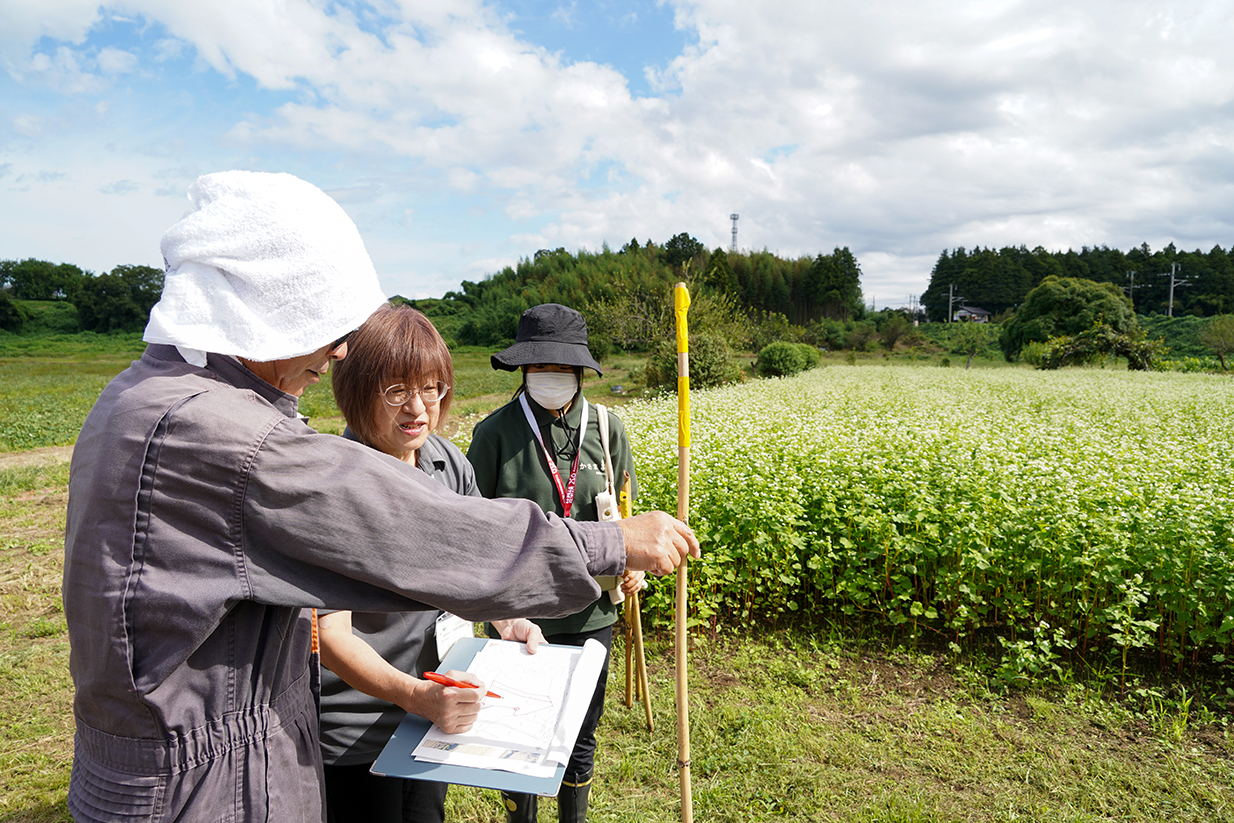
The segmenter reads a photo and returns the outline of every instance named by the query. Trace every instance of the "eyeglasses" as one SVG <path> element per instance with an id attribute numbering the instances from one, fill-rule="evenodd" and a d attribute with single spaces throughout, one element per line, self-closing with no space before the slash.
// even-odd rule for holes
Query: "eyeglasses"
<path id="1" fill-rule="evenodd" d="M 410 388 L 403 384 L 398 384 L 388 387 L 380 393 L 387 404 L 398 407 L 408 404 L 414 395 L 419 395 L 425 405 L 431 405 L 440 401 L 450 389 L 451 387 L 443 382 L 439 381 L 419 388 Z"/>
<path id="2" fill-rule="evenodd" d="M 334 341 L 330 346 L 328 350 L 329 352 L 333 352 L 345 344 L 356 330 L 353 329 Z"/>

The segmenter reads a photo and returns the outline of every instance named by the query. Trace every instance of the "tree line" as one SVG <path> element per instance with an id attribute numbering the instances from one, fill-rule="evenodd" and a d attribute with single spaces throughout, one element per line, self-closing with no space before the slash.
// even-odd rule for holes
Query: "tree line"
<path id="1" fill-rule="evenodd" d="M 1081 279 L 1111 284 L 1129 296 L 1135 313 L 1143 315 L 1166 314 L 1205 317 L 1234 313 L 1234 247 L 1225 251 L 1218 245 L 1207 253 L 1179 251 L 1173 243 L 1155 252 L 1146 244 L 1126 252 L 1106 247 L 1084 247 L 1079 251 L 1049 252 L 1040 247 L 1028 250 L 1025 246 L 944 250 L 933 268 L 928 289 L 920 299 L 930 321 L 945 321 L 952 310 L 963 304 L 982 308 L 996 315 L 1005 314 L 1021 305 L 1030 292 L 1051 276 Z M 1174 282 L 1171 302 L 1171 278 Z"/>
<path id="2" fill-rule="evenodd" d="M 431 317 L 451 344 L 490 347 L 505 345 L 514 339 L 520 314 L 530 306 L 557 301 L 597 315 L 601 346 L 647 351 L 659 337 L 659 321 L 670 314 L 672 284 L 684 280 L 723 310 L 714 318 L 721 327 L 736 328 L 749 316 L 779 316 L 800 327 L 824 319 L 843 322 L 863 314 L 859 262 L 847 248 L 789 260 L 765 251 L 731 254 L 722 249 L 711 251 L 690 235 L 681 232 L 663 243 L 633 239 L 614 252 L 606 244 L 600 252 L 543 249 L 480 281 L 466 281 L 439 299 L 393 301 L 413 304 Z M 141 331 L 161 293 L 164 272 L 147 266 L 122 265 L 97 276 L 72 264 L 31 259 L 0 261 L 0 329 L 18 333 L 30 327 L 33 316 L 55 316 L 55 331 Z M 50 315 L 36 304 L 55 304 Z"/>
<path id="3" fill-rule="evenodd" d="M 58 317 L 56 330 L 68 332 L 89 331 L 104 333 L 118 331 L 141 331 L 147 323 L 150 310 L 160 297 L 163 284 L 163 271 L 152 267 L 137 265 L 118 265 L 109 272 L 96 275 L 68 263 L 58 264 L 30 258 L 21 261 L 0 259 L 0 329 L 20 333 L 30 325 L 35 311 L 28 302 L 46 302 L 57 304 L 66 311 L 52 312 Z"/>
<path id="4" fill-rule="evenodd" d="M 646 350 L 658 336 L 660 321 L 671 314 L 671 288 L 681 280 L 716 303 L 728 305 L 737 316 L 778 315 L 801 327 L 823 319 L 845 321 L 863 312 L 859 261 L 846 247 L 829 253 L 786 260 L 767 251 L 729 253 L 722 249 L 710 251 L 690 235 L 681 232 L 662 244 L 634 239 L 615 252 L 606 245 L 598 252 L 543 249 L 481 281 L 466 281 L 440 299 L 409 301 L 432 317 L 447 338 L 460 345 L 499 346 L 513 340 L 521 311 L 543 302 L 558 302 L 581 309 L 590 319 L 603 313 L 615 322 L 596 324 L 612 328 L 609 344 L 621 349 Z"/>

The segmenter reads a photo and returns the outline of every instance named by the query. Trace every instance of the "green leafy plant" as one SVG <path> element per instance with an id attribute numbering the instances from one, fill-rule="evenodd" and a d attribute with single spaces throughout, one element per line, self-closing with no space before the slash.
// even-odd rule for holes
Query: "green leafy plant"
<path id="1" fill-rule="evenodd" d="M 815 347 L 804 344 L 785 342 L 774 342 L 763 348 L 757 355 L 756 370 L 760 377 L 776 377 L 789 376 L 815 367 L 819 361 L 819 352 Z"/>
<path id="2" fill-rule="evenodd" d="M 689 336 L 689 374 L 691 387 L 699 389 L 714 387 L 742 381 L 743 374 L 727 341 L 720 335 L 710 332 L 692 332 Z M 660 344 L 647 362 L 644 378 L 647 386 L 675 392 L 678 378 L 678 362 L 675 338 Z"/>
<path id="3" fill-rule="evenodd" d="M 691 521 L 706 549 L 691 573 L 693 613 L 718 628 L 801 615 L 875 627 L 911 643 L 927 637 L 958 652 L 981 652 L 1001 661 L 999 680 L 1006 686 L 1064 677 L 1070 663 L 1114 671 L 1125 691 L 1138 664 L 1225 667 L 1234 638 L 1233 491 L 1228 481 L 1234 453 L 1222 410 L 1234 403 L 1234 385 L 1210 375 L 1170 372 L 892 369 L 858 365 L 853 368 L 814 370 L 786 379 L 693 393 Z M 676 509 L 676 404 L 657 401 L 632 403 L 621 410 L 635 447 L 640 486 L 639 509 Z M 672 613 L 672 593 L 656 591 L 647 600 L 650 625 Z"/>

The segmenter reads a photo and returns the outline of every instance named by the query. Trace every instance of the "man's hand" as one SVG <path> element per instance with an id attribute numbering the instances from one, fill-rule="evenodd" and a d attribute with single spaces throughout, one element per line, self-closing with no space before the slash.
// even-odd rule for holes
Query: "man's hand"
<path id="1" fill-rule="evenodd" d="M 645 571 L 661 576 L 671 573 L 688 556 L 696 559 L 701 556 L 699 541 L 687 525 L 663 512 L 653 511 L 618 521 L 623 533 L 626 553 L 626 570 Z"/>

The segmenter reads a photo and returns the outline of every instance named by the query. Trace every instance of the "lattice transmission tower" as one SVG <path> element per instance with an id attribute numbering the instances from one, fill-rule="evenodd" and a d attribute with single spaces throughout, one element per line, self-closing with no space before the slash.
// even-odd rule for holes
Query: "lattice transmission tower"
<path id="1" fill-rule="evenodd" d="M 730 215 L 730 219 L 732 220 L 732 233 L 731 246 L 730 250 L 732 253 L 736 253 L 738 249 L 737 240 L 737 235 L 738 231 L 737 226 L 739 215 L 735 213 Z"/>

